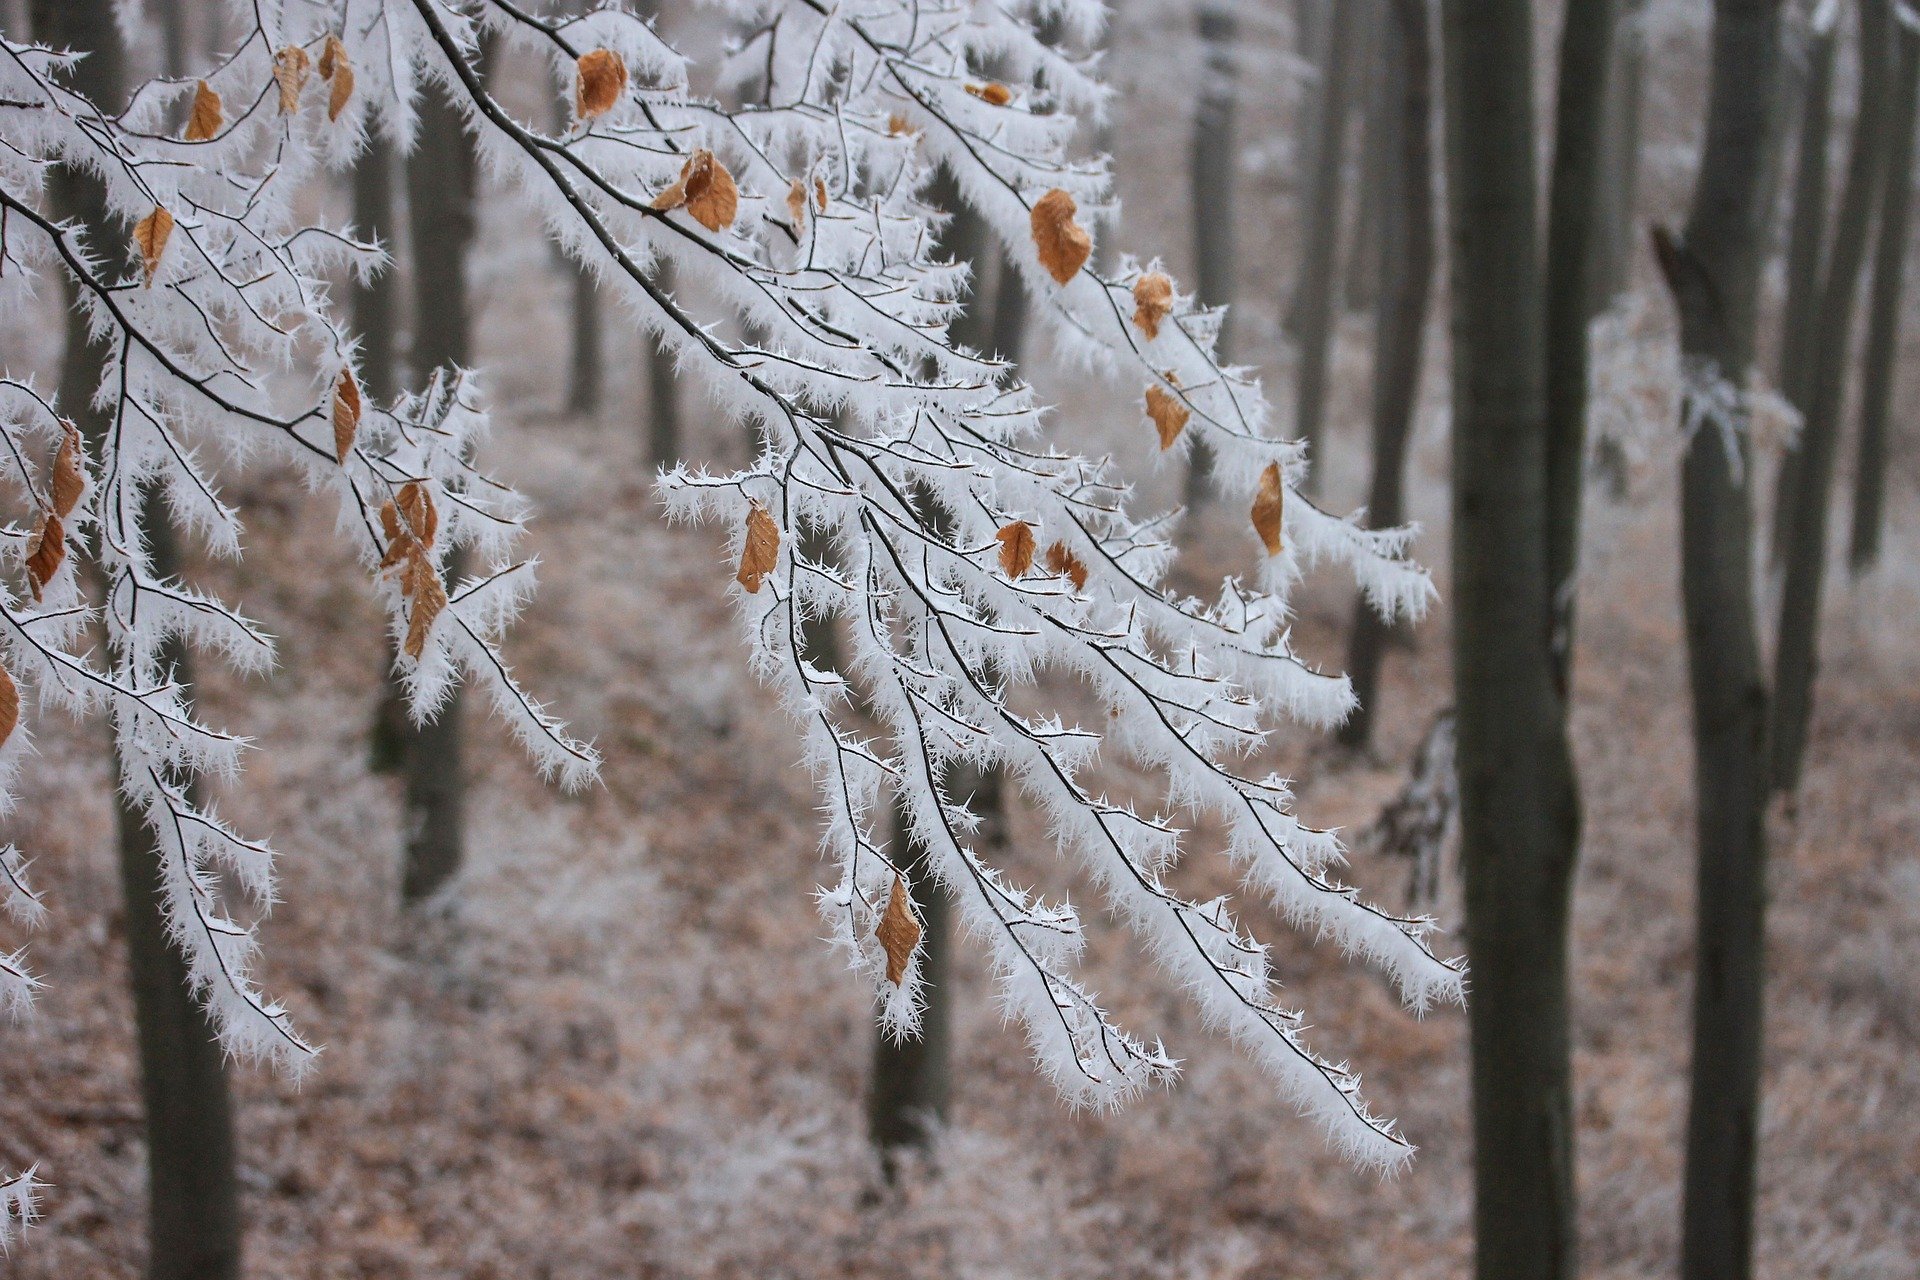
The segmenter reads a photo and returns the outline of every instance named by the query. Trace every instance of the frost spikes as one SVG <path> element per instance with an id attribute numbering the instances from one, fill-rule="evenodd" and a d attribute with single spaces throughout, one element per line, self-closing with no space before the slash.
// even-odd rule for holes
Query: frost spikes
<path id="1" fill-rule="evenodd" d="M 1056 188 L 1047 192 L 1033 206 L 1030 215 L 1031 229 L 1041 264 L 1058 283 L 1064 285 L 1071 281 L 1091 254 L 1091 236 L 1075 219 L 1077 204 L 1067 191 Z"/>

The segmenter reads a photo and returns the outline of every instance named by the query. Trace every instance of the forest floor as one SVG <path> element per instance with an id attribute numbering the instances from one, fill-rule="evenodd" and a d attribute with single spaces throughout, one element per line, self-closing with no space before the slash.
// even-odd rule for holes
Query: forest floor
<path id="1" fill-rule="evenodd" d="M 937 1162 L 886 1188 L 863 1138 L 862 1093 L 875 1034 L 864 990 L 820 940 L 815 799 L 789 722 L 745 673 L 717 531 L 664 525 L 641 456 L 636 361 L 613 347 L 607 410 L 593 422 L 555 416 L 567 286 L 510 215 L 490 215 L 480 335 L 502 421 L 489 456 L 538 503 L 530 545 L 544 559 L 542 590 L 508 646 L 527 683 L 607 754 L 602 783 L 572 797 L 543 786 L 495 720 L 470 717 L 471 865 L 443 901 L 411 914 L 398 907 L 398 784 L 367 767 L 384 639 L 368 590 L 316 504 L 286 474 L 257 470 L 233 482 L 252 534 L 245 563 L 200 569 L 283 640 L 281 671 L 264 682 L 208 676 L 212 716 L 260 746 L 221 807 L 242 831 L 276 840 L 284 900 L 263 927 L 262 982 L 327 1049 L 303 1086 L 247 1069 L 235 1074 L 251 1276 L 323 1278 L 925 1277 L 1413 1278 L 1468 1275 L 1472 1234 L 1464 1018 L 1456 1009 L 1413 1018 L 1376 977 L 1245 903 L 1318 1047 L 1363 1068 L 1375 1107 L 1398 1118 L 1422 1152 L 1395 1181 L 1352 1172 L 1134 951 L 1121 928 L 1090 909 L 1089 978 L 1126 1026 L 1167 1040 L 1183 1079 L 1116 1114 L 1072 1114 L 1035 1073 L 1018 1029 L 1003 1024 L 978 948 L 958 946 L 953 1113 Z M 1890 563 L 1858 586 L 1833 581 L 1808 775 L 1796 815 L 1776 814 L 1758 1256 L 1762 1277 L 1900 1280 L 1920 1273 L 1920 617 L 1919 484 L 1911 434 L 1899 455 Z M 1592 496 L 1583 574 L 1574 732 L 1587 814 L 1573 935 L 1582 1267 L 1599 1280 L 1674 1273 L 1692 963 L 1691 754 L 1678 602 L 1671 453 L 1654 448 L 1623 502 Z M 36 1017 L 0 1034 L 0 1168 L 37 1158 L 51 1183 L 45 1224 L 0 1269 L 23 1280 L 128 1280 L 140 1273 L 144 1166 L 102 733 L 44 720 L 6 836 L 31 851 L 53 914 L 31 953 L 48 986 Z M 1435 567 L 1443 604 L 1388 661 L 1375 755 L 1350 758 L 1322 737 L 1283 727 L 1272 748 L 1311 821 L 1362 830 L 1401 783 L 1409 755 L 1448 692 L 1443 383 L 1434 374 L 1412 470 L 1421 560 Z M 1148 460 L 1141 428 L 1077 374 L 1042 379 L 1068 433 L 1132 466 Z M 1364 476 L 1365 324 L 1354 319 L 1340 357 L 1330 491 L 1350 502 Z M 1341 666 L 1352 585 L 1322 573 L 1299 593 L 1298 647 L 1324 667 Z M 1016 813 L 1010 867 L 1018 881 L 1082 890 L 1030 814 Z M 1194 581 L 1234 570 L 1248 555 L 1238 512 L 1213 512 L 1190 538 Z M 1356 851 L 1350 878 L 1391 905 L 1403 902 L 1406 866 Z M 1126 195 L 1147 228 L 1183 226 L 1178 194 L 1141 177 Z M 1132 102 L 1123 144 L 1174 162 L 1181 139 Z M 697 456 L 739 460 L 740 430 L 703 416 L 686 396 Z M 1194 851 L 1178 882 L 1201 897 L 1233 887 L 1219 859 Z M 1247 359 L 1271 354 L 1279 288 L 1249 310 Z M 1279 162 L 1253 149 L 1248 203 L 1276 184 Z M 1282 279 L 1282 246 L 1254 238 L 1250 257 Z M 1115 61 L 1139 67 L 1150 26 Z"/>

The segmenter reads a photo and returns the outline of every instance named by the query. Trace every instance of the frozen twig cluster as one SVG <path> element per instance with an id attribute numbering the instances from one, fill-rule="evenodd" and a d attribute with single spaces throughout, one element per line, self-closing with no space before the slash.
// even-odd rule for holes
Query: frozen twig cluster
<path id="1" fill-rule="evenodd" d="M 327 272 L 378 270 L 379 247 L 296 215 L 293 197 L 314 175 L 351 166 L 369 127 L 409 140 L 415 96 L 432 80 L 466 116 L 482 159 L 723 410 L 754 425 L 764 449 L 742 473 L 675 470 L 659 480 L 669 511 L 735 529 L 740 609 L 755 666 L 803 725 L 837 875 L 820 904 L 899 1035 L 914 1032 L 920 995 L 917 955 L 888 955 L 881 926 L 906 862 L 874 832 L 896 795 L 971 933 L 984 940 L 1042 1067 L 1074 1103 L 1112 1106 L 1176 1069 L 1164 1050 L 1118 1028 L 1071 972 L 1083 928 L 1072 906 L 1033 897 L 976 856 L 966 800 L 946 785 L 953 765 L 1001 765 L 1049 818 L 1059 841 L 1216 1027 L 1257 1056 L 1290 1100 L 1363 1164 L 1393 1166 L 1412 1149 L 1361 1101 L 1357 1076 L 1306 1046 L 1301 1015 L 1276 1003 L 1267 954 L 1221 900 L 1190 901 L 1168 879 L 1191 821 L 1216 822 L 1248 888 L 1388 973 L 1412 1006 L 1461 998 L 1463 969 L 1428 949 L 1429 921 L 1380 912 L 1332 878 L 1339 842 L 1295 818 L 1285 780 L 1244 769 L 1275 713 L 1329 725 L 1350 708 L 1348 683 L 1304 663 L 1289 646 L 1286 592 L 1320 559 L 1346 563 L 1383 613 L 1419 613 L 1432 593 L 1400 530 L 1371 531 L 1301 498 L 1302 449 L 1277 433 L 1258 384 L 1212 355 L 1220 316 L 1197 308 L 1153 262 L 1094 273 L 1085 226 L 1111 205 L 1106 163 L 1069 160 L 1077 118 L 1103 109 L 1089 47 L 1105 17 L 1099 0 L 750 0 L 730 6 L 742 34 L 719 82 L 696 90 L 687 60 L 620 5 L 551 16 L 512 0 L 252 0 L 232 5 L 246 38 L 205 80 L 149 83 L 111 119 L 62 86 L 63 54 L 7 41 L 0 67 L 1 305 L 64 276 L 111 355 L 99 397 L 109 429 L 78 450 L 78 486 L 53 484 L 68 427 L 31 382 L 6 382 L 0 404 L 12 488 L 30 520 L 3 533 L 34 592 L 5 595 L 0 662 L 41 702 L 110 716 L 127 794 L 148 815 L 168 864 L 166 915 L 230 1049 L 298 1068 L 313 1052 L 246 976 L 253 933 L 229 921 L 210 870 L 224 866 L 262 906 L 272 900 L 271 855 L 192 802 L 187 779 L 235 770 L 243 741 L 198 719 L 161 657 L 173 637 L 254 670 L 271 661 L 271 643 L 232 607 L 150 571 L 142 496 L 158 488 L 173 519 L 218 553 L 238 554 L 240 529 L 201 454 L 273 452 L 331 494 L 388 607 L 415 713 L 429 716 L 460 673 L 485 688 L 542 767 L 578 784 L 596 765 L 510 678 L 493 640 L 525 599 L 533 567 L 510 558 L 522 504 L 473 465 L 486 422 L 469 373 L 440 370 L 425 393 L 382 407 L 360 397 L 352 342 L 328 309 Z M 1229 582 L 1210 605 L 1166 591 L 1169 517 L 1134 518 L 1111 467 L 1048 441 L 1036 395 L 1002 363 L 949 340 L 968 268 L 941 259 L 927 183 L 940 167 L 999 237 L 1058 347 L 1104 371 L 1165 449 L 1206 441 L 1220 490 L 1251 504 L 1257 586 Z M 573 111 L 565 129 L 518 119 L 480 69 L 483 39 L 504 58 L 540 57 Z M 124 244 L 90 243 L 47 211 L 43 177 L 53 162 L 98 174 Z M 1162 783 L 1152 812 L 1106 796 L 1086 776 L 1099 753 L 1147 765 Z M 1043 671 L 1069 676 L 1102 705 L 1098 724 L 1072 725 L 1048 706 Z M 804 634 L 839 619 L 845 651 L 827 670 L 805 658 Z M 471 583 L 443 584 L 444 555 L 460 543 L 491 568 Z M 10 850 L 4 860 L 16 915 L 39 911 Z M 0 971 L 10 1004 L 32 993 L 28 970 L 13 956 Z M 32 567 L 51 530 L 74 548 L 44 578 Z M 72 566 L 97 563 L 104 604 L 90 608 Z"/>

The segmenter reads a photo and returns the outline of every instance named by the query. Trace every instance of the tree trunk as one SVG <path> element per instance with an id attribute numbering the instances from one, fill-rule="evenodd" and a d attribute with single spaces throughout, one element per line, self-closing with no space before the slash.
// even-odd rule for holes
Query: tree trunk
<path id="1" fill-rule="evenodd" d="M 1391 199 L 1395 178 L 1391 170 L 1397 162 L 1396 123 L 1399 87 L 1390 80 L 1386 48 L 1390 0 L 1357 0 L 1363 7 L 1355 48 L 1354 85 L 1365 98 L 1360 122 L 1359 169 L 1354 213 L 1345 276 L 1340 289 L 1345 309 L 1355 311 L 1374 307 L 1378 301 L 1381 227 L 1385 203 Z"/>
<path id="2" fill-rule="evenodd" d="M 1190 151 L 1197 301 L 1206 308 L 1228 307 L 1233 301 L 1234 276 L 1240 265 L 1235 261 L 1234 215 L 1237 165 L 1235 74 L 1232 48 L 1238 32 L 1234 10 L 1217 0 L 1203 0 L 1196 19 L 1204 60 Z M 1195 438 L 1192 442 L 1184 498 L 1190 508 L 1197 508 L 1209 498 L 1211 455 Z M 1217 348 L 1223 364 L 1231 361 L 1231 312 L 1220 329 Z"/>
<path id="3" fill-rule="evenodd" d="M 1888 423 L 1897 372 L 1903 286 L 1910 220 L 1916 116 L 1920 87 L 1912 48 L 1919 37 L 1902 23 L 1897 25 L 1901 55 L 1899 79 L 1892 98 L 1892 110 L 1865 350 L 1861 416 L 1849 556 L 1850 567 L 1857 576 L 1871 567 L 1879 556 L 1884 507 Z"/>
<path id="4" fill-rule="evenodd" d="M 994 353 L 1002 359 L 1016 365 L 1023 359 L 1030 302 L 1018 269 L 1003 255 L 1000 265 L 994 307 L 993 331 L 990 345 Z"/>
<path id="5" fill-rule="evenodd" d="M 1799 784 L 1816 671 L 1818 632 L 1825 572 L 1828 508 L 1841 422 L 1855 307 L 1885 161 L 1891 57 L 1889 0 L 1867 0 L 1862 8 L 1860 104 L 1818 312 L 1818 337 L 1801 440 L 1799 469 L 1791 497 L 1779 637 L 1776 653 L 1774 720 L 1771 727 L 1772 786 L 1790 794 Z"/>
<path id="6" fill-rule="evenodd" d="M 566 408 L 570 415 L 588 416 L 597 412 L 601 401 L 603 381 L 601 349 L 599 297 L 592 273 L 569 260 L 572 279 L 571 322 L 571 353 Z"/>
<path id="7" fill-rule="evenodd" d="M 147 1275 L 153 1280 L 233 1280 L 239 1275 L 242 1247 L 232 1106 L 223 1053 L 207 1014 L 190 991 L 185 960 L 168 937 L 161 906 L 161 855 L 140 812 L 130 809 L 116 794 L 115 815 L 146 1130 L 149 1191 Z M 36 40 L 89 53 L 72 71 L 72 84 L 105 110 L 117 110 L 125 101 L 123 53 L 110 0 L 34 0 L 29 13 Z M 90 342 L 82 311 L 70 298 L 59 401 L 97 450 L 107 425 L 91 402 L 102 375 L 104 351 Z M 93 248 L 111 261 L 119 235 L 105 215 L 104 194 L 94 176 L 62 168 L 49 175 L 52 206 L 61 217 L 81 221 Z M 163 502 L 148 496 L 145 517 L 154 571 L 170 578 L 178 573 L 178 553 Z M 175 678 L 190 689 L 191 674 L 183 648 L 169 646 Z"/>
<path id="8" fill-rule="evenodd" d="M 1598 235 L 1608 66 L 1616 15 L 1616 0 L 1567 0 L 1556 89 L 1556 135 L 1548 198 L 1546 285 L 1547 580 L 1551 594 L 1550 638 L 1560 699 L 1568 697 L 1572 668 L 1580 522 L 1585 473 L 1589 351 L 1594 245 Z"/>
<path id="9" fill-rule="evenodd" d="M 1462 843 L 1468 950 L 1473 977 L 1470 1025 L 1476 1192 L 1477 1275 L 1483 1280 L 1557 1280 L 1574 1275 L 1576 1250 L 1567 945 L 1568 900 L 1579 832 L 1578 801 L 1548 631 L 1544 290 L 1539 254 L 1530 0 L 1443 0 L 1453 351 L 1453 603 Z"/>
<path id="10" fill-rule="evenodd" d="M 1379 201 L 1378 263 L 1373 417 L 1373 474 L 1368 508 L 1370 525 L 1379 529 L 1405 521 L 1403 489 L 1406 451 L 1417 407 L 1434 252 L 1431 135 L 1431 36 L 1425 0 L 1390 0 L 1381 35 L 1382 80 L 1395 90 L 1380 112 L 1377 145 L 1393 148 L 1398 155 L 1386 169 L 1389 182 Z M 1369 744 L 1376 712 L 1379 674 L 1388 627 L 1362 597 L 1356 603 L 1348 670 L 1359 705 L 1338 733 L 1342 744 L 1359 749 Z"/>
<path id="11" fill-rule="evenodd" d="M 1303 254 L 1294 303 L 1298 354 L 1295 431 L 1308 445 L 1310 491 L 1317 491 L 1317 478 L 1324 469 L 1321 447 L 1334 312 L 1334 285 L 1343 191 L 1342 172 L 1351 54 L 1357 10 L 1351 2 L 1333 4 L 1325 58 L 1320 65 L 1320 88 L 1315 118 L 1314 171 L 1304 218 Z"/>
<path id="12" fill-rule="evenodd" d="M 1752 456 L 1748 434 L 1706 428 L 1687 439 L 1682 467 L 1682 581 L 1696 750 L 1697 944 L 1681 1273 L 1685 1280 L 1744 1280 L 1750 1276 L 1764 978 L 1763 949 L 1766 868 L 1767 704 L 1753 594 Z M 1682 356 L 1742 384 L 1753 357 L 1760 273 L 1767 256 L 1772 206 L 1765 167 L 1780 51 L 1780 0 L 1716 0 L 1712 71 L 1705 149 L 1683 243 L 1659 235 L 1660 260 L 1680 313 Z"/>
<path id="13" fill-rule="evenodd" d="M 1644 24 L 1645 0 L 1625 0 L 1613 33 L 1612 65 L 1607 82 L 1608 105 L 1602 143 L 1602 174 L 1598 194 L 1602 226 L 1594 237 L 1594 257 L 1589 294 L 1589 316 L 1601 313 L 1630 288 L 1635 244 L 1636 207 L 1642 130 L 1646 40 Z"/>
<path id="14" fill-rule="evenodd" d="M 420 103 L 420 136 L 407 169 L 415 295 L 413 369 L 422 380 L 438 369 L 472 362 L 465 264 L 476 227 L 474 158 L 460 117 L 441 90 L 433 87 Z M 429 725 L 407 727 L 405 743 L 403 900 L 412 903 L 430 897 L 457 873 L 463 861 L 465 784 L 462 769 L 462 695 L 457 689 Z M 462 568 L 459 556 L 449 556 L 448 573 L 457 580 Z"/>
<path id="15" fill-rule="evenodd" d="M 677 394 L 677 378 L 673 360 L 662 347 L 642 334 L 645 343 L 649 404 L 647 435 L 650 462 L 659 467 L 670 467 L 681 461 L 683 450 L 681 419 Z M 672 294 L 675 282 L 672 267 L 664 264 L 656 268 L 655 282 L 664 293 Z"/>
<path id="16" fill-rule="evenodd" d="M 1785 304 L 1777 378 L 1780 393 L 1803 414 L 1809 409 L 1811 372 L 1819 342 L 1819 297 L 1826 233 L 1833 84 L 1838 22 L 1829 20 L 1824 27 L 1810 31 L 1806 52 L 1793 209 L 1787 255 Z M 1776 566 L 1785 561 L 1800 454 L 1797 447 L 1783 455 L 1776 480 L 1770 555 Z"/>

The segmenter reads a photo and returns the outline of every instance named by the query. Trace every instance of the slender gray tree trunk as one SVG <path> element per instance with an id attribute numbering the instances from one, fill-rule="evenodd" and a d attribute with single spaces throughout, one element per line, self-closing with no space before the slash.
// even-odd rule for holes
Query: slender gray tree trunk
<path id="1" fill-rule="evenodd" d="M 1606 118 L 1606 89 L 1618 0 L 1568 0 L 1562 33 L 1556 100 L 1556 135 L 1548 198 L 1546 279 L 1547 565 L 1556 682 L 1563 700 L 1568 696 L 1572 669 L 1580 523 L 1585 474 L 1589 368 L 1589 327 L 1593 309 L 1594 245 L 1604 230 L 1599 218 Z"/>
<path id="2" fill-rule="evenodd" d="M 1017 268 L 1003 256 L 1000 265 L 993 314 L 993 327 L 990 347 L 997 356 L 1017 365 L 1024 358 L 1030 301 Z"/>
<path id="3" fill-rule="evenodd" d="M 1781 394 L 1804 415 L 1810 406 L 1811 376 L 1819 340 L 1819 297 L 1826 236 L 1833 87 L 1838 22 L 1828 22 L 1824 28 L 1810 31 L 1805 51 L 1797 162 L 1786 269 L 1786 292 L 1777 378 Z M 1776 480 L 1770 553 L 1775 565 L 1785 562 L 1800 455 L 1797 448 L 1783 455 Z"/>
<path id="4" fill-rule="evenodd" d="M 1753 595 L 1753 469 L 1749 436 L 1700 429 L 1686 443 L 1682 469 L 1682 582 L 1696 751 L 1697 937 L 1681 1274 L 1687 1280 L 1747 1280 L 1751 1273 L 1764 981 L 1764 910 L 1766 893 L 1767 701 Z M 1659 258 L 1680 313 L 1682 356 L 1743 384 L 1753 357 L 1760 273 L 1768 252 L 1772 206 L 1764 161 L 1771 126 L 1781 122 L 1773 107 L 1780 56 L 1780 0 L 1716 0 L 1710 97 L 1701 168 L 1683 241 L 1658 234 Z"/>
<path id="5" fill-rule="evenodd" d="M 146 1131 L 149 1197 L 147 1273 L 150 1280 L 237 1280 L 242 1251 L 233 1112 L 224 1056 L 208 1016 L 191 992 L 185 961 L 168 936 L 161 906 L 161 855 L 141 815 L 116 794 L 116 829 Z M 32 0 L 30 18 L 36 40 L 88 53 L 71 74 L 74 85 L 105 110 L 118 110 L 126 95 L 123 51 L 110 0 Z M 96 450 L 108 425 L 90 403 L 101 378 L 105 351 L 91 343 L 79 306 L 70 304 L 59 395 L 62 411 L 74 418 Z M 61 217 L 80 220 L 95 251 L 110 263 L 118 256 L 121 233 L 106 217 L 104 194 L 92 176 L 57 168 L 50 177 L 52 204 Z M 179 555 L 164 503 L 148 497 L 145 523 L 155 573 L 167 577 L 178 575 Z M 192 675 L 184 648 L 171 644 L 168 654 L 176 679 L 191 689 Z"/>
<path id="6" fill-rule="evenodd" d="M 1349 0 L 1362 5 L 1355 47 L 1354 86 L 1365 97 L 1359 129 L 1359 170 L 1345 276 L 1340 289 L 1345 310 L 1358 311 L 1376 306 L 1379 281 L 1381 217 L 1395 180 L 1391 171 L 1397 160 L 1395 137 L 1398 88 L 1389 78 L 1385 45 L 1391 0 Z"/>
<path id="7" fill-rule="evenodd" d="M 1433 167 L 1431 149 L 1432 60 L 1427 0 L 1388 0 L 1381 38 L 1382 81 L 1394 89 L 1381 111 L 1375 144 L 1395 150 L 1378 211 L 1379 292 L 1376 305 L 1373 422 L 1373 474 L 1368 505 L 1369 523 L 1377 528 L 1403 523 L 1405 456 L 1417 408 L 1434 253 Z M 1363 598 L 1356 601 L 1348 670 L 1359 705 L 1338 733 L 1342 744 L 1359 749 L 1370 742 L 1377 709 L 1379 674 L 1389 628 Z"/>
<path id="8" fill-rule="evenodd" d="M 1916 35 L 1903 24 L 1897 24 L 1901 55 L 1899 78 L 1892 97 L 1892 119 L 1888 134 L 1887 170 L 1882 193 L 1864 360 L 1861 417 L 1849 553 L 1850 568 L 1856 576 L 1871 568 L 1879 556 L 1884 512 L 1888 429 L 1894 385 L 1897 378 L 1903 290 L 1909 235 L 1916 118 L 1919 63 L 1911 57 Z"/>
<path id="9" fill-rule="evenodd" d="M 1546 311 L 1538 225 L 1532 8 L 1528 0 L 1443 0 L 1453 352 L 1453 490 L 1454 654 L 1458 707 L 1458 763 L 1468 951 L 1474 977 L 1470 1024 L 1476 1199 L 1477 1274 L 1481 1280 L 1561 1280 L 1576 1273 L 1576 1240 L 1566 918 L 1579 831 L 1579 806 L 1549 632 L 1548 519 L 1544 322 Z"/>
<path id="10" fill-rule="evenodd" d="M 1885 167 L 1892 24 L 1887 0 L 1866 0 L 1862 7 L 1860 103 L 1818 311 L 1818 335 L 1801 438 L 1798 473 L 1791 496 L 1779 636 L 1776 652 L 1774 717 L 1771 730 L 1773 788 L 1791 794 L 1799 784 L 1818 661 L 1818 630 L 1825 573 L 1829 503 L 1843 409 L 1854 316 L 1874 212 Z"/>
<path id="11" fill-rule="evenodd" d="M 649 459 L 656 466 L 669 467 L 681 461 L 683 450 L 681 417 L 677 391 L 677 377 L 672 358 L 659 344 L 643 335 L 649 405 L 647 429 Z M 656 269 L 655 282 L 665 292 L 671 295 L 675 282 L 672 267 L 663 264 Z"/>
<path id="12" fill-rule="evenodd" d="M 1303 249 L 1294 305 L 1298 354 L 1295 431 L 1309 446 L 1309 489 L 1317 489 L 1317 477 L 1324 469 L 1321 449 L 1331 342 L 1335 317 L 1334 285 L 1344 187 L 1342 179 L 1353 42 L 1358 13 L 1353 3 L 1335 3 L 1328 18 L 1331 27 L 1320 69 L 1320 84 L 1314 122 L 1317 136 L 1313 148 L 1313 175 L 1305 211 Z"/>
<path id="13" fill-rule="evenodd" d="M 1589 295 L 1590 315 L 1597 315 L 1631 287 L 1640 151 L 1641 147 L 1646 40 L 1644 25 L 1645 0 L 1625 0 L 1614 28 L 1612 62 L 1607 84 L 1606 126 L 1603 131 L 1601 172 L 1598 196 L 1602 226 L 1594 238 L 1594 258 Z"/>
<path id="14" fill-rule="evenodd" d="M 570 314 L 571 350 L 566 408 L 569 414 L 586 416 L 596 413 L 601 403 L 603 380 L 600 323 L 601 311 L 597 289 L 591 272 L 569 261 L 572 280 L 572 294 Z"/>
<path id="15" fill-rule="evenodd" d="M 426 92 L 420 105 L 420 135 L 407 169 L 415 299 L 412 367 L 422 381 L 438 368 L 471 364 L 470 314 L 465 269 L 476 226 L 474 157 L 460 117 L 437 87 Z M 402 896 L 409 903 L 429 898 L 459 871 L 464 857 L 463 697 L 457 689 L 430 724 L 416 727 L 409 722 L 405 735 Z M 459 556 L 449 556 L 448 572 L 457 578 L 462 569 Z"/>
<path id="16" fill-rule="evenodd" d="M 1235 83 L 1233 46 L 1238 30 L 1233 9 L 1221 0 L 1202 0 L 1196 20 L 1204 61 L 1190 150 L 1198 302 L 1205 307 L 1227 307 L 1232 303 L 1236 270 L 1234 224 L 1237 157 Z M 1195 509 L 1209 498 L 1211 455 L 1195 438 L 1185 488 L 1185 502 Z M 1231 312 L 1219 333 L 1218 350 L 1224 363 L 1231 360 Z"/>

